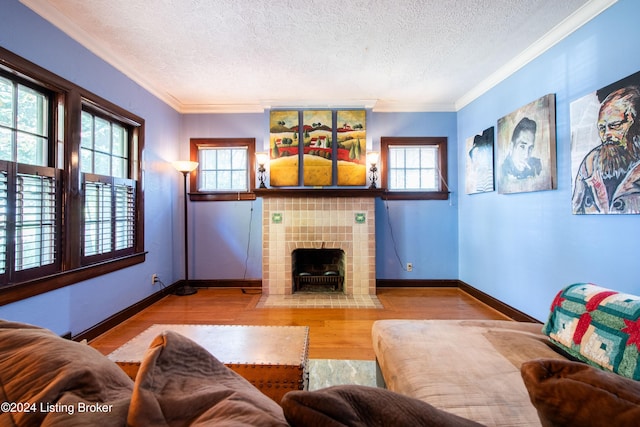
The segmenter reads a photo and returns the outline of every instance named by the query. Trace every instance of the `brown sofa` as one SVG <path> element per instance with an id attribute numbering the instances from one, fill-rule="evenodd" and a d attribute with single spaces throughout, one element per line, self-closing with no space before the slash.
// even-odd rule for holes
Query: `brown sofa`
<path id="1" fill-rule="evenodd" d="M 380 375 L 389 390 L 424 401 L 440 409 L 488 426 L 591 425 L 640 425 L 640 368 L 638 364 L 640 348 L 640 298 L 587 284 L 574 284 L 560 291 L 551 305 L 551 313 L 546 324 L 491 320 L 381 320 L 373 323 L 372 338 Z"/>
<path id="2" fill-rule="evenodd" d="M 390 425 L 412 427 L 422 425 L 453 426 L 475 426 L 479 424 L 439 410 L 421 401 L 378 388 L 344 385 L 313 391 L 289 391 L 279 405 L 196 343 L 172 331 L 165 331 L 156 337 L 145 354 L 135 380 L 131 380 L 121 368 L 90 346 L 60 338 L 50 331 L 31 325 L 0 320 L 0 427 L 28 426 L 181 426 L 261 426 L 322 426 L 385 427 Z"/>

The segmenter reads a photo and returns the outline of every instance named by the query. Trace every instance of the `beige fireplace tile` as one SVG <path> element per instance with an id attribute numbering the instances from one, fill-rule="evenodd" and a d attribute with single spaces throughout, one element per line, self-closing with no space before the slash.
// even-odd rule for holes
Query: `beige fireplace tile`
<path id="1" fill-rule="evenodd" d="M 367 198 L 352 199 L 340 198 L 267 198 L 263 206 L 263 258 L 264 286 L 269 288 L 262 291 L 269 294 L 290 295 L 292 286 L 290 253 L 300 247 L 325 248 L 343 248 L 347 257 L 347 269 L 345 273 L 345 287 L 347 294 L 375 294 L 375 234 L 374 200 Z M 272 224 L 270 220 L 272 212 L 280 212 L 283 216 L 283 224 Z M 355 213 L 365 212 L 367 220 L 365 224 L 355 224 Z"/>

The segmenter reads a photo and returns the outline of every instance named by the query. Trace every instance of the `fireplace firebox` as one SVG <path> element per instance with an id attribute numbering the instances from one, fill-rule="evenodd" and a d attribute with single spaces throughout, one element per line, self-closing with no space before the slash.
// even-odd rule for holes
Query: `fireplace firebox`
<path id="1" fill-rule="evenodd" d="M 322 248 L 320 249 L 295 249 L 292 253 L 292 262 L 293 292 L 344 292 L 343 289 L 346 262 L 345 257 L 345 253 L 342 249 Z"/>

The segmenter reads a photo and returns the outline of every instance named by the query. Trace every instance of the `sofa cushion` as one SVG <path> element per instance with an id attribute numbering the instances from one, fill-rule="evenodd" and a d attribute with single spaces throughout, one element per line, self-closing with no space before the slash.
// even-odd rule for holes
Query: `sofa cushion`
<path id="1" fill-rule="evenodd" d="M 537 357 L 564 358 L 549 345 L 549 339 L 540 332 L 542 324 L 495 320 L 382 320 L 374 322 L 372 333 L 374 350 L 388 389 L 421 400 L 446 411 L 483 424 L 509 426 L 540 425 L 537 413 L 530 400 L 520 374 L 520 367 L 523 362 Z"/>
<path id="2" fill-rule="evenodd" d="M 0 410 L 0 426 L 54 426 L 79 426 L 83 425 L 120 426 L 125 425 L 133 383 L 121 369 L 96 350 L 84 344 L 62 339 L 49 330 L 21 323 L 0 320 L 0 402 L 27 403 L 27 409 L 10 412 Z"/>
<path id="3" fill-rule="evenodd" d="M 281 404 L 288 422 L 293 427 L 323 426 L 328 427 L 386 427 L 390 425 L 399 427 L 430 426 L 450 427 L 459 426 L 480 426 L 480 424 L 437 409 L 427 403 L 383 389 L 356 385 L 341 385 L 313 391 L 292 391 L 285 394 Z"/>
<path id="4" fill-rule="evenodd" d="M 549 317 L 542 331 L 573 356 L 588 363 L 633 379 L 640 380 L 640 303 L 640 297 L 609 290 L 592 284 L 579 283 L 568 286 L 559 292 L 552 303 Z"/>
<path id="5" fill-rule="evenodd" d="M 532 402 L 538 411 L 543 426 L 583 427 L 594 426 L 640 426 L 640 383 L 630 379 L 578 362 L 542 359 L 525 362 L 520 370 Z"/>
<path id="6" fill-rule="evenodd" d="M 201 425 L 230 426 L 248 425 L 273 426 L 286 426 L 287 422 L 280 406 L 261 392 L 245 379 L 227 367 L 199 345 L 186 337 L 171 331 L 166 331 L 153 340 L 142 361 L 137 375 L 127 423 L 132 426 L 165 425 Z"/>

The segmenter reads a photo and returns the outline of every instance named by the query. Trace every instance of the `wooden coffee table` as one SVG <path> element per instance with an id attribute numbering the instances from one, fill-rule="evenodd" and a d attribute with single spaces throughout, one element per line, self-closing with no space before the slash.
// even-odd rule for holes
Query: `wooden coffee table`
<path id="1" fill-rule="evenodd" d="M 191 325 L 155 324 L 111 353 L 107 357 L 116 363 L 134 380 L 145 352 L 154 338 L 164 331 L 169 330 L 177 332 L 199 344 L 227 366 L 245 378 L 265 394 L 279 403 L 285 393 L 292 390 L 308 390 L 308 340 L 309 328 L 305 326 L 249 326 L 227 325 Z"/>

